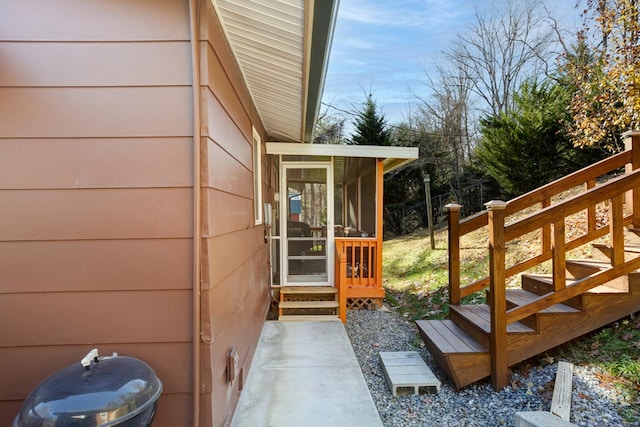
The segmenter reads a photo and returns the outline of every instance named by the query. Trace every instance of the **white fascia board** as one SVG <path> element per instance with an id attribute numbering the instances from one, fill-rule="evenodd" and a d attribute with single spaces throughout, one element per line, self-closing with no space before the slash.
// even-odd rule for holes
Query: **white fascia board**
<path id="1" fill-rule="evenodd" d="M 343 157 L 366 158 L 374 158 L 383 159 L 384 169 L 385 173 L 389 172 L 410 162 L 418 158 L 419 154 L 419 149 L 415 147 L 356 145 L 318 144 L 311 144 L 280 142 L 266 142 L 266 148 L 267 154 L 278 155 L 309 156 L 324 156 Z"/>
<path id="2" fill-rule="evenodd" d="M 292 143 L 282 142 L 267 142 L 266 145 L 267 154 L 286 155 L 312 155 L 325 156 L 348 157 L 381 158 L 394 158 L 399 159 L 414 160 L 418 158 L 419 151 L 417 147 L 376 146 L 362 145 L 313 144 Z"/>

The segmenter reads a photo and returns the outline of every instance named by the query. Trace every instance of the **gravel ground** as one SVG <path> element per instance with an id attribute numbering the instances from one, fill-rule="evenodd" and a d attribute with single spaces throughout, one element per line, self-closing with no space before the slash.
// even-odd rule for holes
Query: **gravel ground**
<path id="1" fill-rule="evenodd" d="M 425 348 L 413 322 L 404 320 L 394 312 L 382 309 L 374 311 L 349 311 L 347 319 L 346 330 L 378 410 L 385 426 L 514 426 L 516 412 L 521 411 L 549 410 L 552 396 L 556 370 L 555 362 L 543 367 L 530 367 L 526 376 L 521 369 L 511 378 L 516 387 L 508 387 L 496 393 L 487 382 L 469 385 L 457 393 L 450 381 Z M 571 422 L 580 426 L 640 426 L 640 421 L 625 425 L 616 410 L 619 397 L 614 391 L 601 387 L 596 377 L 596 371 L 590 367 L 574 366 L 573 395 L 571 411 Z M 443 383 L 438 394 L 405 395 L 393 397 L 387 385 L 378 357 L 379 351 L 413 351 L 419 352 L 430 368 Z"/>

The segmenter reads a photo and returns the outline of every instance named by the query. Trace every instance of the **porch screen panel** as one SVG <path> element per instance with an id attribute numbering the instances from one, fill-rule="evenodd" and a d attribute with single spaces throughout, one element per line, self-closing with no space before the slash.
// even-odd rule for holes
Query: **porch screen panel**
<path id="1" fill-rule="evenodd" d="M 287 191 L 288 197 L 287 210 L 287 261 L 289 281 L 312 282 L 326 282 L 328 276 L 327 249 L 328 190 L 327 185 L 327 168 L 297 168 L 295 169 L 287 169 Z"/>
<path id="2" fill-rule="evenodd" d="M 360 227 L 361 235 L 368 237 L 375 237 L 376 223 L 376 176 L 375 171 L 362 176 L 361 181 L 361 209 L 360 213 L 361 221 Z"/>

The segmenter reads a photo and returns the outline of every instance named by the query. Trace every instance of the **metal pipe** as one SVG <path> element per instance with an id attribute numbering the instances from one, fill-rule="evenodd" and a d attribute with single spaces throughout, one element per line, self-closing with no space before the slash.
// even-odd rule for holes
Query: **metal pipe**
<path id="1" fill-rule="evenodd" d="M 201 294 L 200 290 L 201 274 L 201 241 L 200 237 L 201 223 L 201 181 L 200 170 L 201 140 L 200 123 L 201 119 L 200 108 L 200 65 L 199 42 L 199 30 L 200 0 L 189 0 L 190 24 L 190 35 L 192 66 L 193 130 L 193 210 L 193 295 L 192 320 L 193 324 L 192 345 L 193 385 L 192 383 L 193 403 L 192 411 L 194 427 L 199 427 L 200 415 L 200 341 L 201 319 Z"/>

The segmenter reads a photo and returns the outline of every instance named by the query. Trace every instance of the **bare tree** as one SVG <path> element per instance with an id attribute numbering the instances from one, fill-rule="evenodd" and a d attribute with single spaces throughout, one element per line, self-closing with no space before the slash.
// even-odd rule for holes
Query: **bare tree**
<path id="1" fill-rule="evenodd" d="M 346 144 L 346 139 L 344 133 L 345 123 L 345 119 L 341 117 L 329 115 L 327 108 L 325 111 L 321 113 L 317 120 L 314 135 L 313 143 L 318 144 Z"/>
<path id="2" fill-rule="evenodd" d="M 439 146 L 448 147 L 451 177 L 454 184 L 452 189 L 456 190 L 460 189 L 460 178 L 467 162 L 471 157 L 473 133 L 470 128 L 470 100 L 471 88 L 470 81 L 467 77 L 467 73 L 458 67 L 448 68 L 441 64 L 436 64 L 437 75 L 434 77 L 427 74 L 425 84 L 430 95 L 427 99 L 416 95 L 420 102 L 418 108 L 420 113 L 428 123 L 433 132 L 433 139 Z"/>
<path id="3" fill-rule="evenodd" d="M 486 111 L 494 115 L 507 111 L 512 105 L 512 95 L 525 78 L 533 74 L 547 74 L 554 63 L 554 59 L 549 48 L 554 41 L 554 33 L 545 17 L 542 0 L 531 1 L 507 0 L 504 4 L 504 9 L 493 8 L 487 11 L 477 10 L 475 14 L 475 24 L 469 28 L 467 32 L 459 34 L 451 49 L 445 54 L 449 61 L 461 71 L 469 83 L 471 89 L 486 105 Z"/>

